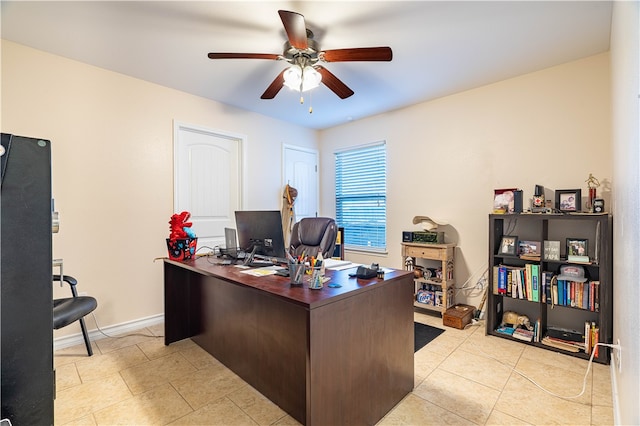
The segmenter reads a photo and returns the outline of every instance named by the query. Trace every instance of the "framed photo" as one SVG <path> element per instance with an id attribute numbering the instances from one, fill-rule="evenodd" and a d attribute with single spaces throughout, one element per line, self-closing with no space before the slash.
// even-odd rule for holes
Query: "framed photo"
<path id="1" fill-rule="evenodd" d="M 517 188 L 510 188 L 506 189 L 494 189 L 494 195 L 493 214 L 503 214 L 507 213 L 514 212 L 514 191 L 517 191 Z"/>
<path id="2" fill-rule="evenodd" d="M 566 242 L 567 246 L 567 256 L 588 257 L 588 239 L 567 238 Z"/>
<path id="3" fill-rule="evenodd" d="M 544 260 L 551 260 L 560 261 L 560 241 L 544 240 Z"/>
<path id="4" fill-rule="evenodd" d="M 517 255 L 518 245 L 518 236 L 510 236 L 504 235 L 502 237 L 498 251 L 498 254 L 505 255 Z"/>
<path id="5" fill-rule="evenodd" d="M 541 253 L 541 245 L 539 241 L 532 241 L 522 240 L 518 243 L 519 248 L 518 255 L 538 256 L 539 257 Z"/>
<path id="6" fill-rule="evenodd" d="M 556 207 L 559 211 L 564 212 L 577 212 L 581 211 L 581 189 L 573 189 L 569 190 L 556 190 L 555 197 L 556 195 Z"/>

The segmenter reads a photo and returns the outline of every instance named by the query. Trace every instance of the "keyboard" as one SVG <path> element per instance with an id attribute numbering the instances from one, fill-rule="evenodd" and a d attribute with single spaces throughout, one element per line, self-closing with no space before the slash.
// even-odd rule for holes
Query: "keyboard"
<path id="1" fill-rule="evenodd" d="M 266 261 L 254 260 L 247 265 L 247 266 L 254 267 L 258 267 L 273 266 L 273 263 L 270 261 Z"/>

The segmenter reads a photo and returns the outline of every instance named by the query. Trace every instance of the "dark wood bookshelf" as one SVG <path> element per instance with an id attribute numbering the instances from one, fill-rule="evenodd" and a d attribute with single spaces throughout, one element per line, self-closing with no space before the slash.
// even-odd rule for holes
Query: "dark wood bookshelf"
<path id="1" fill-rule="evenodd" d="M 599 342 L 611 344 L 613 339 L 612 314 L 613 279 L 612 268 L 612 218 L 610 214 L 489 214 L 489 275 L 486 323 L 486 334 L 503 338 L 584 359 L 590 359 L 590 354 L 583 351 L 573 352 L 549 346 L 537 341 L 527 342 L 496 331 L 500 325 L 505 311 L 513 311 L 528 317 L 532 325 L 539 319 L 541 332 L 540 338 L 545 336 L 549 327 L 555 327 L 583 332 L 586 321 L 595 322 L 599 328 Z M 547 271 L 557 275 L 562 265 L 578 265 L 584 268 L 588 282 L 599 281 L 598 292 L 599 310 L 595 311 L 587 309 L 544 302 L 541 294 L 538 301 L 517 298 L 504 294 L 498 294 L 494 285 L 497 279 L 494 273 L 494 266 L 503 265 L 509 267 L 525 267 L 526 264 L 537 264 L 540 272 Z M 517 236 L 519 241 L 523 240 L 540 242 L 542 247 L 545 240 L 560 241 L 560 259 L 546 260 L 542 251 L 540 260 L 523 259 L 516 255 L 498 254 L 502 235 Z M 567 261 L 566 238 L 588 239 L 588 249 L 589 263 Z M 599 346 L 595 362 L 608 364 L 610 360 L 610 348 Z"/>

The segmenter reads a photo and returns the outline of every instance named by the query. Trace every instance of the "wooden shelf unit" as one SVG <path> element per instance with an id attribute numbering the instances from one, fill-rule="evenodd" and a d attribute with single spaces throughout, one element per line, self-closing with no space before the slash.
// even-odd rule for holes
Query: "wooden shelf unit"
<path id="1" fill-rule="evenodd" d="M 545 335 L 548 327 L 556 327 L 584 332 L 585 321 L 595 322 L 599 328 L 599 342 L 611 344 L 613 336 L 612 315 L 613 276 L 612 271 L 612 217 L 608 214 L 489 214 L 489 286 L 487 306 L 486 334 L 493 335 L 588 360 L 591 354 L 581 351 L 576 353 L 548 346 L 540 342 L 525 342 L 495 331 L 501 323 L 503 312 L 512 311 L 528 316 L 532 325 L 540 318 L 541 338 Z M 561 266 L 569 264 L 583 266 L 589 281 L 598 281 L 599 311 L 593 311 L 577 307 L 554 305 L 543 301 L 542 297 L 536 302 L 496 293 L 494 266 L 501 265 L 516 267 L 523 267 L 527 264 L 537 264 L 541 275 L 544 270 L 558 275 Z M 543 249 L 541 260 L 530 260 L 522 259 L 516 255 L 498 255 L 502 235 L 518 236 L 518 240 L 539 241 L 543 247 L 545 240 L 560 241 L 561 253 L 560 260 L 545 260 Z M 590 263 L 567 262 L 566 243 L 567 238 L 587 239 Z M 610 348 L 601 346 L 597 349 L 599 353 L 593 360 L 599 363 L 608 364 L 610 360 Z"/>
<path id="2" fill-rule="evenodd" d="M 410 242 L 402 242 L 402 249 L 403 263 L 406 263 L 406 258 L 412 258 L 414 265 L 420 265 L 426 268 L 436 268 L 441 270 L 442 274 L 441 278 L 436 277 L 426 278 L 414 278 L 415 288 L 414 297 L 421 288 L 423 284 L 440 287 L 442 294 L 442 303 L 439 305 L 431 305 L 419 302 L 414 298 L 414 306 L 423 309 L 439 312 L 443 314 L 447 309 L 455 304 L 455 294 L 454 290 L 455 282 L 454 276 L 455 244 L 451 243 L 441 244 L 437 244 Z M 417 263 L 419 259 L 423 259 L 420 263 Z"/>

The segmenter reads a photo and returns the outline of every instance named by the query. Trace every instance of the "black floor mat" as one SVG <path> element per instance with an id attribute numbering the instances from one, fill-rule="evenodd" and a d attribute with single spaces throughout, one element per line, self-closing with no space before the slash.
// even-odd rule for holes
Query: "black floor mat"
<path id="1" fill-rule="evenodd" d="M 445 331 L 439 328 L 434 327 L 420 323 L 414 322 L 414 352 L 416 352 L 442 333 Z"/>

